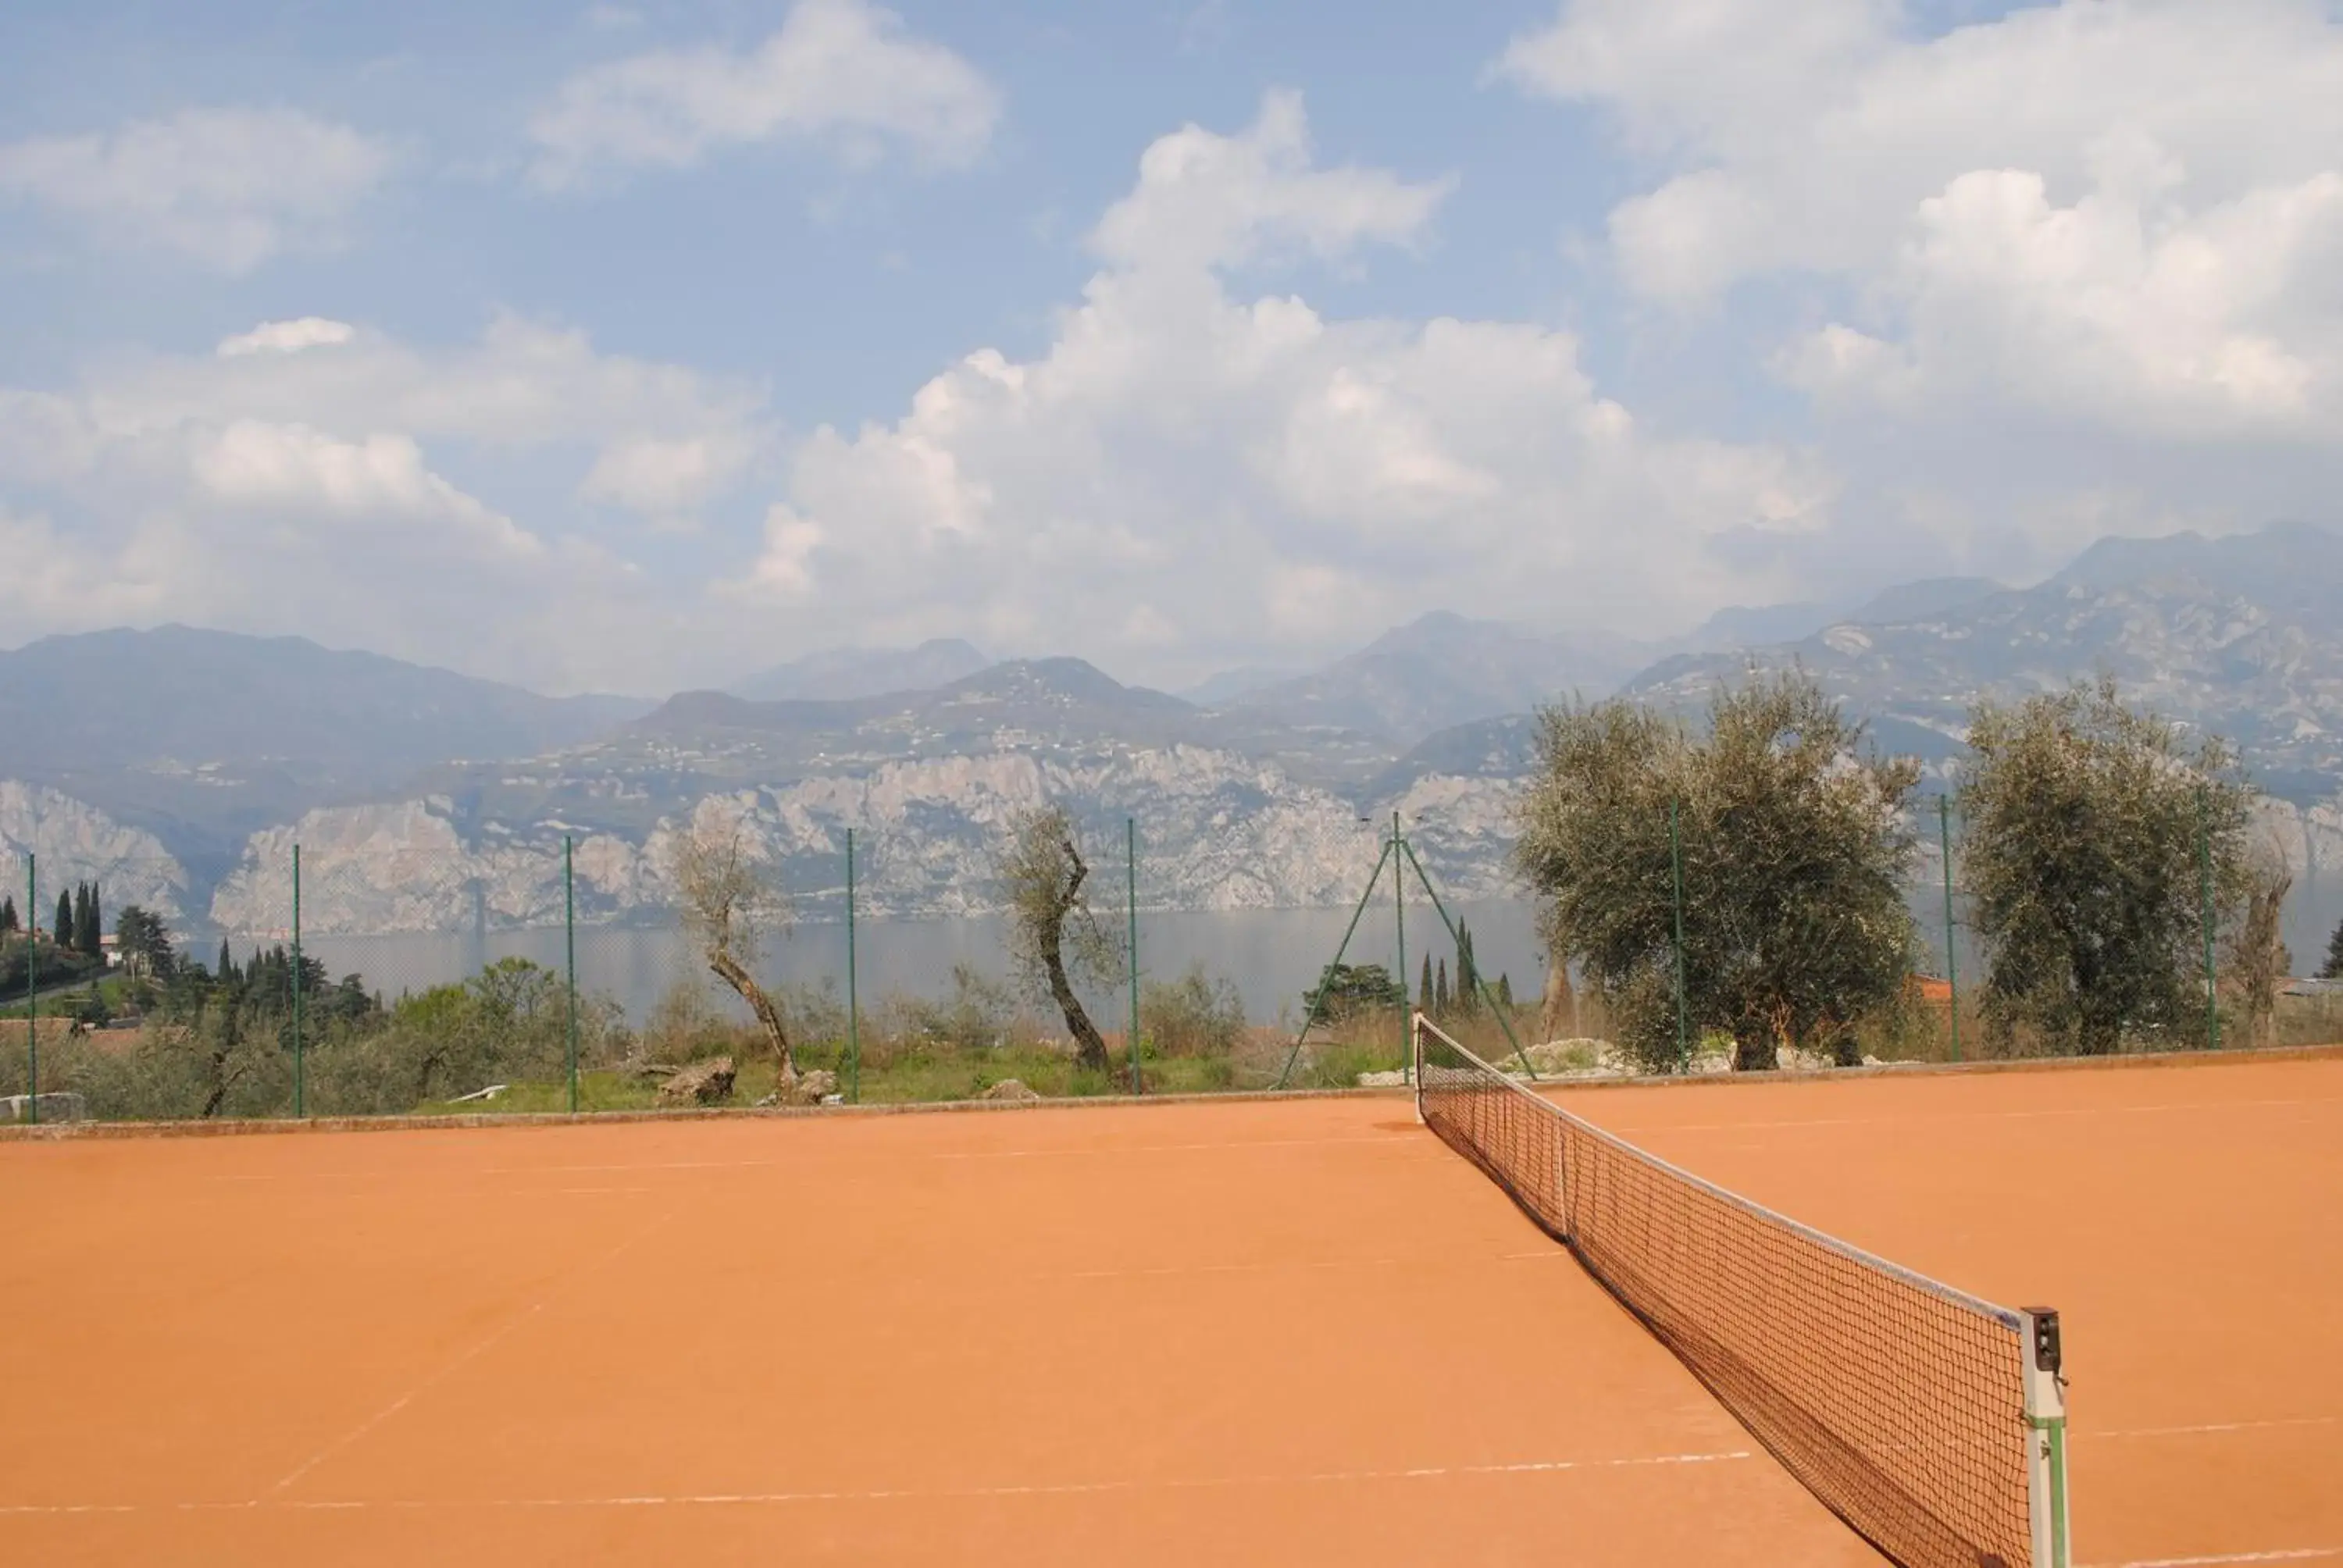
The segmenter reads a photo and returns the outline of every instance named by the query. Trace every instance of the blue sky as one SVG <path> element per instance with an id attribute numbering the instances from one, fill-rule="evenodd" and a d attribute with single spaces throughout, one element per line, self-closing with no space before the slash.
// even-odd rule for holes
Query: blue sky
<path id="1" fill-rule="evenodd" d="M 0 25 L 0 646 L 92 626 L 169 620 L 306 635 L 561 689 L 709 683 L 816 647 L 961 634 L 1000 652 L 1075 651 L 1125 677 L 1176 685 L 1228 664 L 1322 658 L 1432 608 L 1607 636 L 1663 636 L 1727 603 L 1848 596 L 1919 574 L 2041 575 L 2098 533 L 2231 528 L 2332 511 L 2343 429 L 2343 20 L 2323 0 L 2076 0 L 2030 7 L 1861 0 L 1539 0 L 1460 7 L 799 4 L 13 6 Z"/>

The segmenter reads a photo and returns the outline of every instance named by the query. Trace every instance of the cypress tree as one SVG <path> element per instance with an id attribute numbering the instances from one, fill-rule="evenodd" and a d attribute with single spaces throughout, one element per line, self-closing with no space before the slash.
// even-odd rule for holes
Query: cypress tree
<path id="1" fill-rule="evenodd" d="M 89 886 L 87 901 L 81 913 L 77 944 L 83 952 L 93 958 L 102 957 L 104 925 L 100 885 L 93 881 Z"/>
<path id="2" fill-rule="evenodd" d="M 1493 989 L 1494 1000 L 1500 1009 L 1509 1012 L 1513 1010 L 1514 1004 L 1508 973 L 1502 972 Z"/>
<path id="3" fill-rule="evenodd" d="M 15 933 L 19 928 L 19 916 L 13 900 L 13 895 L 0 897 L 0 933 Z"/>
<path id="4" fill-rule="evenodd" d="M 1451 997 L 1447 960 L 1443 957 L 1439 960 L 1433 1009 L 1435 1016 L 1443 1017 L 1450 1011 Z"/>
<path id="5" fill-rule="evenodd" d="M 232 983 L 234 976 L 234 965 L 231 952 L 227 940 L 223 937 L 220 947 L 215 978 L 222 982 Z"/>
<path id="6" fill-rule="evenodd" d="M 59 946 L 70 945 L 77 929 L 71 893 L 61 889 L 51 934 L 53 943 Z"/>
<path id="7" fill-rule="evenodd" d="M 2320 979 L 2343 979 L 2343 922 L 2339 922 L 2332 937 L 2324 964 L 2320 971 Z"/>
<path id="8" fill-rule="evenodd" d="M 1455 1000 L 1459 1011 L 1469 1014 L 1476 1009 L 1479 1000 L 1479 978 L 1469 925 L 1459 919 L 1457 930 L 1458 940 L 1456 992 Z"/>
<path id="9" fill-rule="evenodd" d="M 1427 951 L 1423 957 L 1419 991 L 1418 1010 L 1429 1014 L 1434 1013 L 1435 995 L 1433 986 L 1433 959 Z"/>

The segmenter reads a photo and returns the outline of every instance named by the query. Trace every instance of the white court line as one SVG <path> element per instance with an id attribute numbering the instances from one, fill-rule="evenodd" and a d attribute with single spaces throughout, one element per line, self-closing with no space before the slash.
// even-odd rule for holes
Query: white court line
<path id="1" fill-rule="evenodd" d="M 271 1498 L 253 1502 L 147 1504 L 0 1504 L 0 1516 L 202 1511 L 236 1512 L 260 1509 L 310 1512 L 409 1511 L 480 1509 L 593 1509 L 768 1505 L 840 1502 L 944 1501 L 1141 1492 L 1379 1483 L 1465 1476 L 1534 1474 L 1705 1464 L 1752 1459 L 1751 1450 L 1637 1456 L 1313 1473 L 1286 1475 L 1229 1476 L 1161 1480 L 1121 1480 L 928 1490 L 819 1491 L 698 1494 L 639 1494 L 606 1497 L 352 1501 Z"/>
<path id="2" fill-rule="evenodd" d="M 326 1171 L 297 1171 L 216 1174 L 206 1179 L 225 1182 L 377 1179 L 410 1182 L 419 1178 L 495 1175 L 548 1175 L 679 1170 L 731 1170 L 767 1167 L 785 1163 L 777 1160 L 655 1161 L 480 1167 L 459 1170 L 435 1169 L 428 1167 Z"/>
<path id="3" fill-rule="evenodd" d="M 566 1284 L 583 1274 L 605 1265 L 664 1226 L 669 1216 L 662 1214 L 656 1221 L 599 1255 L 575 1266 L 558 1277 L 536 1302 L 428 1374 L 398 1397 L 352 1429 L 317 1450 L 268 1489 L 271 1496 L 280 1493 L 329 1457 L 343 1451 L 398 1413 L 420 1395 L 537 1317 Z"/>
<path id="4" fill-rule="evenodd" d="M 409 1183 L 415 1180 L 488 1175 L 538 1175 L 679 1171 L 729 1171 L 803 1165 L 804 1160 L 743 1159 L 479 1167 L 464 1170 L 409 1168 L 332 1171 L 297 1171 L 218 1174 L 205 1179 L 223 1182 L 375 1179 Z M 1341 1145 L 1417 1151 L 1423 1147 L 1415 1139 L 1385 1135 L 1372 1137 L 1351 1136 L 1283 1140 L 1248 1140 L 1149 1145 L 1111 1144 L 1057 1148 L 917 1153 L 919 1159 L 950 1161 L 1282 1148 Z"/>
<path id="5" fill-rule="evenodd" d="M 2222 1433 L 2270 1429 L 2337 1424 L 2341 1418 L 2332 1415 L 2315 1416 L 2096 1432 L 2077 1428 L 2074 1435 L 2078 1439 L 2124 1439 Z"/>
<path id="6" fill-rule="evenodd" d="M 932 1160 L 972 1160 L 1032 1158 L 1068 1155 L 1119 1154 L 1330 1146 L 1352 1146 L 1413 1150 L 1421 1146 L 1417 1140 L 1387 1135 L 1370 1138 L 1353 1136 L 1275 1140 L 1249 1140 L 1148 1145 L 1122 1144 L 1074 1145 L 1037 1149 L 932 1152 L 921 1157 Z"/>
<path id="7" fill-rule="evenodd" d="M 1403 1260 L 1390 1258 L 1302 1261 L 1280 1261 L 1163 1266 L 1063 1272 L 1037 1276 L 1044 1280 L 1091 1280 L 1209 1274 L 1327 1271 L 1403 1266 Z M 1442 1266 L 1452 1266 L 1443 1260 L 1423 1260 Z"/>
<path id="8" fill-rule="evenodd" d="M 1604 1129 L 1619 1135 L 1690 1131 L 1732 1131 L 1767 1129 L 1880 1125 L 1906 1127 L 1924 1122 L 2061 1118 L 2175 1111 L 2201 1113 L 2229 1109 L 2297 1107 L 2343 1103 L 2343 1096 L 2318 1096 L 2298 1098 L 2022 1110 L 1932 1111 L 1873 1117 L 1847 1117 L 1726 1121 L 1705 1123 L 1602 1123 Z"/>
<path id="9" fill-rule="evenodd" d="M 2212 1565 L 2305 1561 L 2343 1556 L 2343 1547 L 2313 1547 L 2236 1553 L 2132 1561 L 2122 1564 L 2095 1565 L 2095 1568 L 2207 1568 Z"/>

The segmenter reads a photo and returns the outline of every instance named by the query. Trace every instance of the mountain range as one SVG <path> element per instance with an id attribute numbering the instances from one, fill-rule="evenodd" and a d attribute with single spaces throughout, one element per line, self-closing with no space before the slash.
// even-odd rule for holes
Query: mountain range
<path id="1" fill-rule="evenodd" d="M 582 907 L 591 919 L 647 918 L 665 899 L 663 840 L 711 799 L 736 802 L 791 886 L 832 889 L 846 828 L 860 829 L 870 908 L 903 915 L 964 912 L 988 901 L 987 847 L 1010 811 L 1041 798 L 1064 799 L 1104 835 L 1136 819 L 1151 902 L 1199 909 L 1340 901 L 1373 857 L 1370 823 L 1400 809 L 1436 872 L 1462 892 L 1503 892 L 1511 805 L 1532 763 L 1533 708 L 1558 698 L 1622 692 L 1690 709 L 1747 670 L 1804 667 L 1869 721 L 1882 744 L 1941 762 L 1957 753 L 1966 709 L 1978 698 L 2013 699 L 2105 671 L 2163 712 L 2234 738 L 2264 789 L 2291 804 L 2290 848 L 2314 895 L 2343 855 L 2343 536 L 2304 524 L 2239 536 L 2102 541 L 2047 581 L 2022 589 L 1969 578 L 1903 584 L 1858 605 L 1731 609 L 1673 645 L 1640 645 L 1431 613 L 1313 673 L 1234 672 L 1183 697 L 1124 684 L 1074 658 L 987 661 L 961 641 L 809 655 L 715 691 L 682 692 L 662 703 L 599 697 L 561 699 L 309 643 L 168 628 L 50 638 L 0 658 L 0 848 L 41 847 L 45 881 L 82 865 L 202 926 L 265 927 L 272 866 L 298 840 L 316 881 L 308 917 L 317 930 L 418 929 L 541 919 L 558 893 L 560 842 L 576 840 Z"/>
<path id="2" fill-rule="evenodd" d="M 399 789 L 422 769 L 456 759 L 512 759 L 561 749 L 609 732 L 650 710 L 651 702 L 616 697 L 548 698 L 514 687 L 363 652 L 330 650 L 302 638 L 255 638 L 168 624 L 150 630 L 118 629 L 43 638 L 0 658 L 0 779 L 51 787 L 156 835 L 197 862 L 232 861 L 249 834 L 320 803 L 365 799 Z"/>
<path id="3" fill-rule="evenodd" d="M 2098 674 L 2113 675 L 2133 699 L 2237 743 L 2260 789 L 2299 804 L 2327 799 L 2343 787 L 2343 534 L 2292 523 L 2215 540 L 2190 534 L 2156 540 L 2104 539 L 2039 586 L 1958 597 L 1882 596 L 1902 612 L 1837 622 L 1795 642 L 1728 654 L 1694 653 L 1662 661 L 1627 682 L 1626 693 L 1688 706 L 1703 702 L 1718 683 L 1753 669 L 1804 668 L 1869 721 L 1884 746 L 1936 759 L 1958 752 L 1969 707 L 1982 698 L 2009 701 Z"/>
<path id="4" fill-rule="evenodd" d="M 730 688 L 730 694 L 748 700 L 842 700 L 890 692 L 933 689 L 976 673 L 993 662 L 971 644 L 958 638 L 938 638 L 910 648 L 847 648 L 815 651 L 746 678 Z"/>

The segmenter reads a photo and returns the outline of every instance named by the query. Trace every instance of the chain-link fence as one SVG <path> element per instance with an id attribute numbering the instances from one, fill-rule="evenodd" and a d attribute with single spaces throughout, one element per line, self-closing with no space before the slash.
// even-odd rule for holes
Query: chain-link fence
<path id="1" fill-rule="evenodd" d="M 464 1109 L 585 1111 L 828 1094 L 852 1101 L 1184 1091 L 1350 1082 L 1403 1060 L 1403 1021 L 1394 1007 L 1349 997 L 1323 1010 L 1297 1057 L 1292 1044 L 1391 836 L 1391 823 L 1340 813 L 1092 809 L 1069 822 L 1083 877 L 1065 919 L 1066 995 L 1026 962 L 998 864 L 1010 819 L 952 835 L 924 822 L 833 828 L 775 819 L 752 800 L 716 798 L 639 842 L 590 833 L 488 834 L 464 843 L 439 816 L 267 830 L 206 887 L 174 862 L 47 852 L 6 862 L 14 904 L 45 906 L 0 938 L 0 1090 L 55 1117 L 212 1118 L 377 1114 Z M 1388 870 L 1342 963 L 1377 968 L 1400 995 L 1399 921 L 1413 923 L 1413 956 L 1451 946 L 1420 885 L 1398 906 Z M 1534 970 L 1534 920 L 1521 897 L 1475 884 L 1463 904 L 1514 973 Z M 740 884 L 714 909 L 684 866 L 691 845 L 716 845 L 739 861 Z M 60 887 L 92 896 L 62 941 L 54 933 Z M 1101 1060 L 1081 1050 L 1076 1011 L 1105 1047 Z"/>
<path id="2" fill-rule="evenodd" d="M 1544 1078 L 1651 1070 L 1617 1048 L 1605 990 L 1549 959 L 1537 904 L 1515 879 L 1488 815 L 1421 800 L 1401 814 L 1099 805 L 1068 820 L 1082 880 L 1066 912 L 1062 990 L 1021 942 L 1000 861 L 1015 815 L 941 825 L 901 814 L 865 826 L 791 819 L 747 796 L 713 798 L 640 840 L 548 827 L 532 837 L 485 829 L 466 841 L 442 814 L 336 816 L 257 835 L 207 884 L 172 859 L 62 844 L 0 859 L 0 1116 L 191 1118 L 351 1115 L 468 1109 L 563 1111 L 832 1096 L 857 1101 L 1332 1086 L 1398 1079 L 1411 1009 Z M 1953 806 L 1927 795 L 1911 817 L 1910 948 L 1902 993 L 1845 1030 L 1862 1057 L 1948 1060 L 1994 1051 L 1976 1004 L 1985 969 Z M 1664 920 L 1698 936 L 1713 846 L 1684 841 Z M 1664 1070 L 1723 1070 L 1715 1021 L 1678 1002 L 1684 1059 Z M 2207 971 L 2205 1042 L 2249 1039 L 2233 987 Z M 696 886 L 685 865 L 692 846 L 720 848 L 738 877 Z M 2280 1006 L 2315 1034 L 2334 1008 L 2324 993 Z"/>

